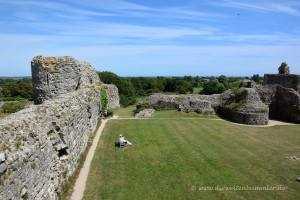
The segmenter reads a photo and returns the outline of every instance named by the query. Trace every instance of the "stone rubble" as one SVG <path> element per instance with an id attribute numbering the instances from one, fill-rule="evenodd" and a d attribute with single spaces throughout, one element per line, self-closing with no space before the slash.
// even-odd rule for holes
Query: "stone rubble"
<path id="1" fill-rule="evenodd" d="M 153 109 L 145 109 L 141 111 L 135 115 L 135 118 L 151 118 L 153 113 L 154 113 L 155 110 Z"/>

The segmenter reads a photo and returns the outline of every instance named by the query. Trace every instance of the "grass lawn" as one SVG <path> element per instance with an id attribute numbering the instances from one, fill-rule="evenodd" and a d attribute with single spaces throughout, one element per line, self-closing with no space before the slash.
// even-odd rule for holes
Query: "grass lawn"
<path id="1" fill-rule="evenodd" d="M 174 110 L 164 110 L 160 111 L 155 111 L 152 117 L 153 118 L 204 118 L 215 119 L 220 118 L 216 115 L 206 115 L 200 114 L 193 112 L 189 113 L 181 112 Z M 134 113 L 135 108 L 136 110 L 136 106 L 128 106 L 130 107 L 123 108 L 119 108 L 114 111 L 115 115 L 116 115 L 120 118 L 134 118 L 135 114 Z"/>
<path id="2" fill-rule="evenodd" d="M 300 183 L 294 180 L 300 176 L 300 162 L 286 157 L 295 156 L 300 157 L 300 126 L 277 126 L 265 128 L 242 126 L 219 120 L 199 119 L 153 119 L 146 120 L 136 120 L 122 119 L 109 121 L 100 139 L 91 167 L 84 196 L 86 200 L 97 199 L 217 199 L 300 199 Z M 286 190 L 276 191 L 252 191 L 248 190 L 238 191 L 216 191 L 209 187 L 235 187 L 277 187 L 282 186 Z M 132 147 L 121 148 L 115 147 L 115 143 L 118 139 L 119 132 L 125 134 L 126 138 L 133 143 Z"/>
<path id="3" fill-rule="evenodd" d="M 131 118 L 135 116 L 134 111 L 136 108 L 136 107 L 134 104 L 133 106 L 129 106 L 125 108 L 119 108 L 115 109 L 114 114 L 118 116 L 120 117 L 118 118 Z"/>
<path id="4" fill-rule="evenodd" d="M 174 110 L 163 110 L 161 111 L 155 111 L 153 114 L 152 118 L 168 118 L 172 119 L 181 118 L 203 118 L 216 119 L 220 118 L 216 115 L 209 115 L 199 114 L 195 112 L 193 112 L 187 113 Z"/>

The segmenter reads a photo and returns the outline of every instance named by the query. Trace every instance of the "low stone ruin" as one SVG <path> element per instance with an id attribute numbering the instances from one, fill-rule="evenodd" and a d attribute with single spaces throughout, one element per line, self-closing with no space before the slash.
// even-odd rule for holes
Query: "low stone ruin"
<path id="1" fill-rule="evenodd" d="M 261 100 L 269 107 L 269 117 L 273 119 L 276 119 L 288 122 L 296 123 L 300 123 L 300 94 L 292 88 L 287 88 L 280 85 L 261 85 L 256 87 L 256 90 L 260 96 Z"/>
<path id="2" fill-rule="evenodd" d="M 154 113 L 155 110 L 153 109 L 145 109 L 141 111 L 135 115 L 135 118 L 151 118 L 153 113 Z"/>
<path id="3" fill-rule="evenodd" d="M 209 95 L 172 95 L 154 94 L 144 99 L 143 103 L 149 104 L 151 108 L 158 110 L 178 110 L 184 112 L 197 112 L 203 114 L 212 114 L 219 113 L 225 118 L 238 123 L 257 125 L 264 125 L 268 123 L 269 118 L 281 120 L 296 123 L 300 123 L 300 75 L 284 73 L 285 74 L 265 74 L 264 77 L 263 85 L 258 85 L 254 82 L 250 80 L 244 80 L 240 85 L 240 89 L 238 92 L 229 90 L 220 95 L 219 94 Z M 283 64 L 282 66 L 286 67 L 288 66 Z"/>
<path id="4" fill-rule="evenodd" d="M 268 106 L 263 103 L 255 89 L 251 88 L 242 88 L 237 92 L 233 92 L 229 90 L 222 94 L 221 103 L 218 109 L 218 113 L 230 120 L 239 123 L 243 124 L 256 125 L 264 125 L 268 124 L 269 116 L 269 110 Z"/>
<path id="5" fill-rule="evenodd" d="M 169 95 L 157 94 L 153 94 L 145 99 L 142 103 L 146 103 L 148 104 L 153 108 L 157 110 L 177 110 L 185 112 L 197 112 L 203 114 L 213 114 L 215 113 L 213 107 L 217 105 L 218 104 L 220 100 L 220 96 L 219 94 L 213 95 Z"/>

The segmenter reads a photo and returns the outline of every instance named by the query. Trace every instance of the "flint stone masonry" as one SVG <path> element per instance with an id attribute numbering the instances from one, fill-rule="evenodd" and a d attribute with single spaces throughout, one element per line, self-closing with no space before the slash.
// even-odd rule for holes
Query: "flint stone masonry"
<path id="1" fill-rule="evenodd" d="M 135 115 L 135 118 L 151 118 L 153 113 L 154 113 L 154 109 L 145 109 L 141 111 Z"/>
<path id="2" fill-rule="evenodd" d="M 269 106 L 269 114 L 270 118 L 290 122 L 296 123 L 300 123 L 300 94 L 293 89 L 291 88 L 287 88 L 283 87 L 280 85 L 261 85 L 263 86 L 258 86 L 255 88 L 258 93 L 259 94 L 262 101 L 268 106 Z"/>
<path id="3" fill-rule="evenodd" d="M 256 83 L 252 80 L 245 79 L 240 83 L 239 87 L 252 88 L 254 88 L 256 85 Z"/>
<path id="4" fill-rule="evenodd" d="M 295 90 L 295 91 L 299 93 L 300 91 L 300 75 L 292 74 L 265 74 L 263 84 L 266 85 L 280 85 L 283 87 L 287 88 L 291 88 Z"/>
<path id="5" fill-rule="evenodd" d="M 68 74 L 49 74 L 49 87 L 44 75 L 35 76 L 34 80 L 34 86 L 38 87 L 38 91 L 43 91 L 42 96 L 36 96 L 44 102 L 40 105 L 32 105 L 28 108 L 8 116 L 0 121 L 0 153 L 1 157 L 0 168 L 0 199 L 57 199 L 57 196 L 60 191 L 63 184 L 66 183 L 73 174 L 78 165 L 78 161 L 81 155 L 86 148 L 89 136 L 95 129 L 98 121 L 101 89 L 95 85 L 99 80 L 95 76 L 96 72 L 87 65 L 80 65 L 80 71 L 78 79 L 81 87 L 76 88 L 70 87 L 70 83 L 76 85 L 69 76 L 73 76 L 76 72 L 72 72 L 70 62 L 75 63 L 80 63 L 68 57 L 50 58 L 39 57 L 34 59 L 33 63 L 35 71 L 38 67 L 36 61 L 42 66 L 60 66 L 59 72 Z M 50 79 L 52 84 L 57 85 L 55 92 L 44 88 L 51 88 Z M 44 65 L 44 62 L 53 61 L 50 65 Z M 52 75 L 60 79 L 59 84 L 52 76 Z M 57 68 L 49 68 L 50 71 L 54 72 Z M 60 96 L 62 91 L 69 92 Z M 60 78 L 66 77 L 64 81 Z M 78 66 L 73 68 L 77 70 Z"/>
<path id="6" fill-rule="evenodd" d="M 38 56 L 34 57 L 31 63 L 32 74 L 33 90 L 33 98 L 35 103 L 38 104 L 42 103 L 45 100 L 50 99 L 56 96 L 77 90 L 88 86 L 92 84 L 97 84 L 100 82 L 99 77 L 97 73 L 89 63 L 85 62 L 80 62 L 73 58 L 68 56 L 60 57 L 48 57 Z"/>
<path id="7" fill-rule="evenodd" d="M 120 102 L 119 98 L 118 89 L 115 85 L 111 84 L 105 84 L 105 87 L 108 99 L 108 108 L 111 108 L 112 109 L 120 107 Z"/>
<path id="8" fill-rule="evenodd" d="M 241 88 L 240 94 L 235 94 L 230 90 L 226 91 L 222 96 L 222 101 L 221 105 L 218 110 L 219 113 L 226 118 L 234 122 L 239 123 L 251 125 L 266 125 L 269 120 L 269 110 L 268 106 L 264 104 L 261 100 L 259 95 L 254 88 Z"/>
<path id="9" fill-rule="evenodd" d="M 153 108 L 157 110 L 179 110 L 183 112 L 196 112 L 204 114 L 214 114 L 214 110 L 213 107 L 217 105 L 220 101 L 220 96 L 219 94 L 211 95 L 168 95 L 158 94 L 154 94 L 144 99 L 143 103 L 147 103 L 148 104 Z"/>

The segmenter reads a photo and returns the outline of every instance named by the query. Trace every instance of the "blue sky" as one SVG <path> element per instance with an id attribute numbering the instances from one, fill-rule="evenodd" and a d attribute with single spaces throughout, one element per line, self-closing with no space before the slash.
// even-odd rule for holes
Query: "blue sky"
<path id="1" fill-rule="evenodd" d="M 79 60 L 89 62 L 99 71 L 111 71 L 121 76 L 179 76 L 183 75 L 216 76 L 220 75 L 233 76 L 250 76 L 254 74 L 277 73 L 277 69 L 283 60 L 288 63 L 292 73 L 300 74 L 300 0 L 294 0 L 168 0 L 51 0 L 0 0 L 0 76 L 22 76 L 31 75 L 30 62 L 34 56 L 40 55 L 49 56 L 73 56 Z"/>

